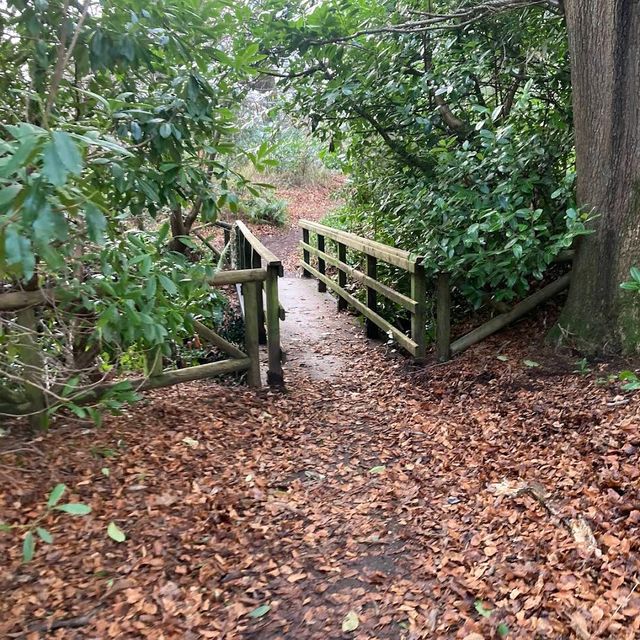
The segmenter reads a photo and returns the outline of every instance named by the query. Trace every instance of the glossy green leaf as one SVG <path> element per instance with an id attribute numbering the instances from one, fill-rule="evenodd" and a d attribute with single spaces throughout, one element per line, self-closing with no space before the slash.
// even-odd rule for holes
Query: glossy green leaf
<path id="1" fill-rule="evenodd" d="M 35 268 L 35 256 L 32 250 L 30 241 L 19 232 L 16 225 L 11 224 L 5 229 L 4 240 L 4 245 L 6 260 L 8 265 L 18 270 L 25 280 L 31 279 Z"/>
<path id="2" fill-rule="evenodd" d="M 88 235 L 91 241 L 100 244 L 104 243 L 105 238 L 104 234 L 107 227 L 107 222 L 103 213 L 95 206 L 91 204 L 87 204 L 85 207 L 85 214 L 86 218 Z"/>
<path id="3" fill-rule="evenodd" d="M 34 557 L 36 542 L 35 537 L 32 531 L 28 531 L 25 536 L 23 540 L 22 553 L 23 562 L 26 563 L 30 562 Z"/>
<path id="4" fill-rule="evenodd" d="M 50 508 L 56 506 L 59 501 L 64 493 L 66 489 L 66 485 L 62 483 L 58 483 L 52 490 L 48 498 L 47 503 L 47 507 Z"/>
<path id="5" fill-rule="evenodd" d="M 92 510 L 90 506 L 80 503 L 67 503 L 55 507 L 55 509 L 66 513 L 72 515 L 78 515 L 80 516 L 89 514 Z"/>
<path id="6" fill-rule="evenodd" d="M 53 544 L 53 538 L 50 533 L 47 529 L 41 527 L 37 527 L 36 532 L 38 536 L 44 543 L 49 544 Z"/>
<path id="7" fill-rule="evenodd" d="M 51 137 L 51 141 L 45 145 L 43 155 L 43 175 L 48 179 L 50 183 L 56 186 L 61 186 L 65 184 L 69 174 L 78 176 L 82 172 L 83 166 L 82 158 L 77 145 L 73 138 L 67 133 L 63 131 L 54 131 Z"/>
<path id="8" fill-rule="evenodd" d="M 110 522 L 107 528 L 107 533 L 110 538 L 116 542 L 121 543 L 126 540 L 126 535 L 114 522 Z"/>
<path id="9" fill-rule="evenodd" d="M 260 618 L 264 616 L 271 610 L 271 606 L 268 604 L 263 604 L 251 611 L 248 616 L 255 619 Z"/>
<path id="10" fill-rule="evenodd" d="M 14 185 L 4 186 L 0 189 L 0 207 L 5 207 L 15 199 L 18 194 L 23 190 L 23 186 L 19 184 L 12 184 Z"/>

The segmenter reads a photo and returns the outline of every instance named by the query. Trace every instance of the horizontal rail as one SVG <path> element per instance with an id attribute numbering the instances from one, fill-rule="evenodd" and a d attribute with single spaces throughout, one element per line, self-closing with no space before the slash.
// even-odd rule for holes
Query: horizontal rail
<path id="1" fill-rule="evenodd" d="M 416 272 L 416 266 L 422 263 L 423 257 L 413 255 L 409 252 L 386 245 L 379 242 L 363 238 L 351 233 L 306 220 L 300 220 L 298 224 L 302 228 L 326 237 L 361 252 L 403 269 L 411 273 Z"/>
<path id="2" fill-rule="evenodd" d="M 197 320 L 193 319 L 194 328 L 199 337 L 217 347 L 229 355 L 233 358 L 239 359 L 248 358 L 247 354 L 240 350 L 234 345 Z"/>
<path id="3" fill-rule="evenodd" d="M 281 278 L 283 276 L 283 272 L 281 260 L 260 241 L 249 229 L 243 222 L 238 220 L 236 223 L 237 230 L 249 243 L 253 249 L 267 264 L 267 266 L 276 267 L 278 268 L 278 274 Z"/>
<path id="4" fill-rule="evenodd" d="M 412 313 L 414 313 L 417 307 L 417 302 L 370 277 L 353 267 L 326 253 L 302 241 L 300 245 L 311 254 L 316 256 L 326 261 L 327 263 L 340 269 L 353 279 L 360 283 L 373 289 L 387 298 L 401 306 Z"/>
<path id="5" fill-rule="evenodd" d="M 219 271 L 209 280 L 209 284 L 216 286 L 221 285 L 225 285 L 240 284 L 250 282 L 261 282 L 267 280 L 267 271 L 264 269 L 242 269 L 244 270 Z"/>
<path id="6" fill-rule="evenodd" d="M 46 288 L 33 291 L 16 291 L 4 293 L 0 293 L 0 312 L 5 311 L 14 311 L 33 306 L 48 304 L 53 305 L 59 295 L 59 290 L 52 288 Z M 216 286 L 239 284 L 247 282 L 260 282 L 267 279 L 267 271 L 264 269 L 245 269 L 247 270 L 218 271 L 212 278 L 208 280 L 209 284 Z"/>
<path id="7" fill-rule="evenodd" d="M 303 268 L 340 296 L 364 316 L 385 332 L 392 335 L 397 342 L 412 355 L 416 355 L 418 345 L 401 331 L 380 316 L 343 289 L 330 278 L 320 272 L 308 264 L 302 263 Z"/>
<path id="8" fill-rule="evenodd" d="M 170 386 L 181 383 L 214 377 L 219 375 L 247 370 L 251 364 L 251 359 L 246 357 L 241 359 L 231 359 L 174 370 L 164 371 L 160 374 L 147 377 L 126 379 L 117 382 L 102 384 L 85 394 L 81 394 L 78 400 L 83 403 L 101 396 L 125 382 L 130 383 L 132 390 L 140 392 Z"/>
<path id="9" fill-rule="evenodd" d="M 540 304 L 568 287 L 570 283 L 571 273 L 567 273 L 548 285 L 537 291 L 513 307 L 510 311 L 497 316 L 453 342 L 450 347 L 451 354 L 454 355 L 461 352 L 469 347 L 510 324 L 526 314 Z"/>

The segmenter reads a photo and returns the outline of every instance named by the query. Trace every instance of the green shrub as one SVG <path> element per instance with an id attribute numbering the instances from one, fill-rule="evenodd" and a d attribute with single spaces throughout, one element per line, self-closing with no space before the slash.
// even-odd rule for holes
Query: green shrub
<path id="1" fill-rule="evenodd" d="M 265 223 L 280 226 L 285 225 L 287 218 L 287 203 L 285 200 L 273 197 L 255 197 L 248 201 L 244 208 L 248 220 L 253 223 Z"/>

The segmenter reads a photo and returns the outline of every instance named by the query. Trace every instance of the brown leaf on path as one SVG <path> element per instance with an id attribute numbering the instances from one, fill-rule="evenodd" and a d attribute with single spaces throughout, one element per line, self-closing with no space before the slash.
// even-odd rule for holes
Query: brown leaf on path
<path id="1" fill-rule="evenodd" d="M 570 624 L 572 629 L 580 640 L 590 640 L 592 636 L 589 631 L 589 626 L 587 621 L 583 615 L 580 612 L 576 611 L 571 614 Z"/>
<path id="2" fill-rule="evenodd" d="M 634 585 L 640 566 L 640 394 L 625 395 L 626 403 L 610 405 L 619 389 L 573 373 L 575 359 L 548 349 L 543 342 L 544 329 L 556 321 L 555 302 L 445 363 L 415 364 L 393 347 L 365 339 L 361 324 L 349 313 L 336 313 L 335 300 L 318 293 L 315 281 L 286 277 L 280 283 L 295 303 L 281 329 L 288 356 L 285 391 L 253 390 L 229 380 L 201 381 L 145 394 L 143 403 L 124 409 L 121 416 L 106 416 L 100 429 L 81 429 L 64 418 L 32 442 L 24 431 L 12 427 L 0 441 L 3 482 L 0 491 L 2 521 L 23 524 L 39 515 L 53 484 L 64 481 L 75 501 L 92 505 L 90 517 L 62 519 L 47 514 L 42 523 L 54 538 L 54 545 L 41 544 L 32 563 L 21 562 L 20 536 L 0 531 L 0 637 L 12 637 L 55 614 L 60 620 L 89 616 L 83 629 L 61 629 L 50 636 L 74 640 L 113 638 L 268 640 L 324 640 L 341 637 L 383 640 L 410 638 L 495 639 L 499 623 L 509 628 L 508 638 L 604 637 L 625 640 L 640 636 L 640 602 Z M 289 190 L 296 216 L 319 217 L 331 203 L 326 190 Z M 286 256 L 289 274 L 295 274 L 297 231 L 291 227 L 260 236 L 292 251 Z M 105 535 L 111 521 L 126 531 L 127 541 L 117 545 Z M 107 477 L 94 450 L 113 451 Z M 348 611 L 359 618 L 355 631 L 341 632 Z M 541 365 L 533 369 L 508 365 L 532 358 Z M 604 377 L 618 365 L 602 363 Z M 2 453 L 27 448 L 29 454 Z M 482 602 L 485 618 L 473 605 Z"/>

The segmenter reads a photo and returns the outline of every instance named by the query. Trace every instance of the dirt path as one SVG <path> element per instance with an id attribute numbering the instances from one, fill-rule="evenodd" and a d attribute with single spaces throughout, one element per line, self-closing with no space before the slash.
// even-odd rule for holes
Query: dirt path
<path id="1" fill-rule="evenodd" d="M 283 348 L 286 354 L 286 370 L 292 374 L 299 370 L 313 380 L 338 380 L 349 365 L 347 355 L 350 347 L 354 342 L 362 340 L 361 332 L 353 316 L 337 313 L 335 300 L 330 295 L 317 293 L 317 284 L 314 280 L 306 278 L 284 278 L 280 284 L 280 300 L 286 311 L 287 319 L 281 326 Z"/>
<path id="2" fill-rule="evenodd" d="M 84 518 L 47 517 L 43 523 L 55 536 L 55 545 L 41 545 L 32 564 L 20 564 L 20 540 L 0 533 L 0 637 L 15 637 L 48 621 L 84 617 L 81 626 L 47 633 L 49 638 L 108 638 L 290 640 L 460 638 L 635 638 L 640 630 L 640 599 L 636 587 L 640 569 L 640 403 L 637 396 L 622 396 L 616 386 L 596 384 L 597 372 L 583 377 L 531 339 L 555 311 L 549 307 L 505 335 L 488 340 L 447 365 L 417 369 L 409 361 L 364 338 L 359 323 L 335 312 L 333 300 L 316 292 L 314 281 L 289 279 L 281 287 L 288 315 L 283 327 L 289 358 L 285 393 L 212 383 L 189 384 L 146 395 L 145 402 L 94 430 L 66 423 L 31 442 L 10 442 L 30 450 L 2 457 L 0 507 L 3 521 L 23 521 L 37 513 L 54 483 L 65 482 L 74 492 L 69 498 L 92 504 L 93 514 Z M 594 534 L 595 546 L 576 541 L 568 524 L 581 517 Z M 508 494 L 519 483 L 533 483 L 551 511 L 526 492 Z M 118 544 L 105 535 L 112 520 L 128 535 Z M 526 366 L 523 360 L 538 360 L 540 367 Z M 44 636 L 33 630 L 28 640 Z"/>
<path id="3" fill-rule="evenodd" d="M 295 277 L 301 274 L 298 266 L 299 252 L 298 245 L 300 238 L 300 231 L 297 224 L 301 218 L 317 221 L 340 204 L 339 195 L 343 181 L 337 178 L 323 186 L 295 188 L 282 188 L 277 191 L 277 196 L 287 201 L 287 224 L 280 228 L 267 225 L 251 225 L 255 233 L 259 236 L 263 243 L 282 259 L 286 277 Z"/>

